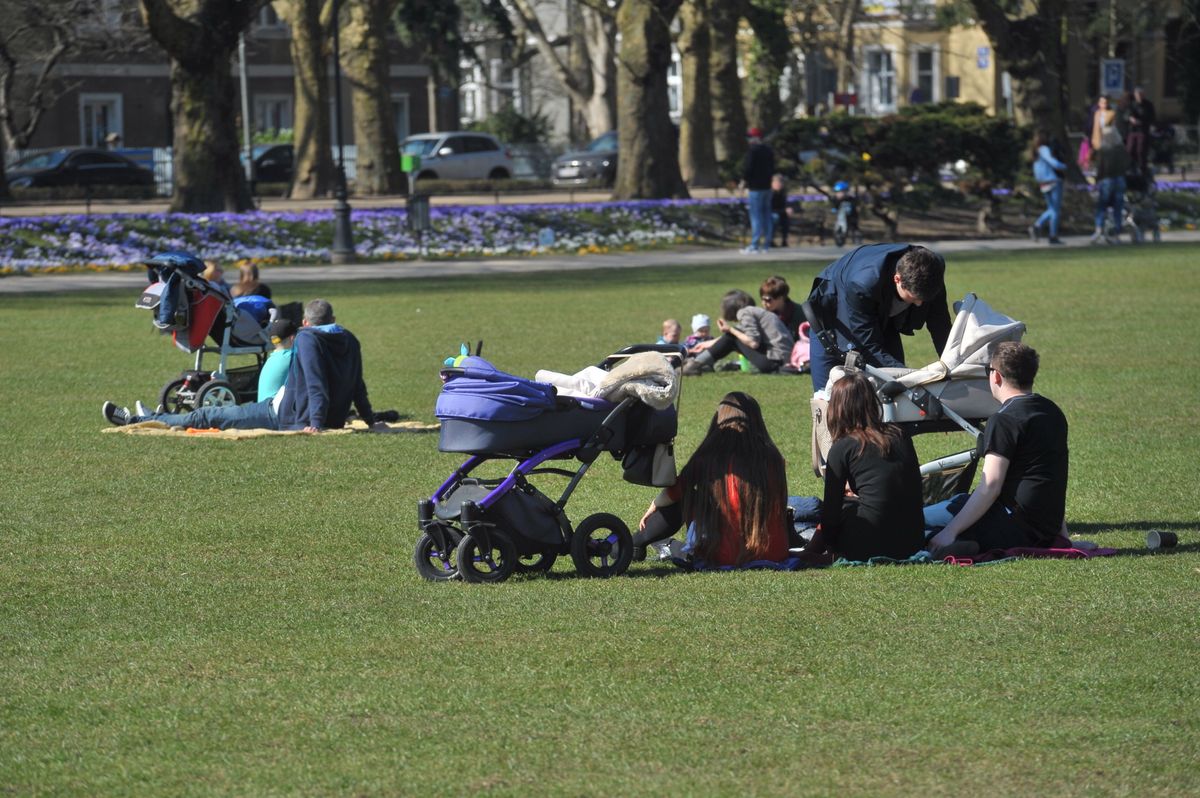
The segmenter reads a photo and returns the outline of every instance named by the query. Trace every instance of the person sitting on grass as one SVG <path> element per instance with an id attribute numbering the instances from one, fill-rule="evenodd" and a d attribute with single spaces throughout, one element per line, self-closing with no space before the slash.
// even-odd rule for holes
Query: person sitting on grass
<path id="1" fill-rule="evenodd" d="M 314 299 L 306 305 L 302 329 L 296 334 L 292 360 L 285 382 L 273 396 L 263 401 L 232 406 L 204 407 L 185 413 L 148 413 L 139 401 L 135 413 L 106 401 L 102 408 L 103 417 L 114 425 L 124 425 L 147 421 L 158 421 L 173 427 L 204 429 L 253 429 L 318 431 L 344 427 L 352 402 L 361 419 L 369 425 L 375 420 L 362 376 L 361 350 L 357 337 L 336 323 L 331 304 L 322 299 Z"/>
<path id="2" fill-rule="evenodd" d="M 929 542 L 928 547 L 936 556 L 952 554 L 966 557 L 978 552 L 1019 547 L 1049 547 L 1059 536 L 1066 537 L 1065 504 L 1069 468 L 1068 423 L 1060 408 L 1052 401 L 1033 392 L 1033 384 L 1040 364 L 1036 350 L 1020 342 L 1001 342 L 996 347 L 986 372 L 992 396 L 1002 405 L 988 420 L 978 448 L 984 457 L 979 484 L 971 495 L 961 494 L 944 503 L 926 508 L 926 521 L 931 527 L 939 525 L 935 519 L 948 513 L 953 516 Z"/>
<path id="3" fill-rule="evenodd" d="M 656 345 L 679 344 L 682 330 L 682 327 L 679 321 L 675 319 L 665 319 L 662 324 L 662 333 L 656 342 Z"/>
<path id="4" fill-rule="evenodd" d="M 795 333 L 789 331 L 775 314 L 756 306 L 751 296 L 743 291 L 735 289 L 726 293 L 721 302 L 722 313 L 717 322 L 722 335 L 718 338 L 696 345 L 697 354 L 683 365 L 683 374 L 691 376 L 699 375 L 707 368 L 712 369 L 717 361 L 736 350 L 746 357 L 754 368 L 761 373 L 774 373 L 788 361 L 794 342 Z"/>
<path id="5" fill-rule="evenodd" d="M 879 556 L 905 560 L 924 547 L 924 523 L 920 467 L 912 441 L 897 427 L 883 422 L 880 401 L 869 379 L 862 372 L 852 372 L 833 384 L 826 417 L 833 442 L 827 457 L 820 526 L 801 556 L 811 562 L 831 561 L 834 555 L 861 562 Z"/>
<path id="6" fill-rule="evenodd" d="M 258 267 L 254 264 L 242 264 L 239 268 L 240 274 L 239 281 L 231 289 L 232 297 L 253 296 L 259 296 L 269 299 L 273 297 L 269 286 L 260 280 Z"/>
<path id="7" fill-rule="evenodd" d="M 707 314 L 699 313 L 693 316 L 691 322 L 692 334 L 684 340 L 684 345 L 689 349 L 689 354 L 693 354 L 693 349 L 704 342 L 712 340 L 711 331 L 711 322 L 710 318 Z"/>
<path id="8" fill-rule="evenodd" d="M 762 307 L 778 316 L 793 336 L 797 335 L 801 324 L 806 321 L 802 307 L 790 299 L 790 287 L 786 279 L 778 275 L 774 275 L 764 280 L 760 287 L 760 296 Z"/>
<path id="9" fill-rule="evenodd" d="M 261 402 L 273 397 L 284 384 L 291 365 L 294 352 L 293 346 L 297 330 L 295 323 L 286 318 L 278 318 L 268 326 L 268 334 L 275 348 L 264 364 L 260 371 L 257 389 L 257 401 Z"/>
<path id="10" fill-rule="evenodd" d="M 689 549 L 695 558 L 711 566 L 736 566 L 758 560 L 782 561 L 788 557 L 786 466 L 783 458 L 769 435 L 758 402 L 743 392 L 730 392 L 721 400 L 705 438 L 681 471 L 675 484 L 663 490 L 644 513 L 633 541 L 635 560 L 645 559 L 647 545 L 668 539 L 686 523 L 689 527 Z"/>

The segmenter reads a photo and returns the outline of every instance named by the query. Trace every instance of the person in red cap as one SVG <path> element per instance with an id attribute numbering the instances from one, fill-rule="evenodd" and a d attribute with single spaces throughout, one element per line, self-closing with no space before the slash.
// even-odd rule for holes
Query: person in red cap
<path id="1" fill-rule="evenodd" d="M 765 253 L 769 248 L 772 237 L 771 200 L 771 189 L 772 177 L 775 171 L 775 158 L 772 148 L 763 141 L 762 132 L 758 127 L 751 127 L 747 134 L 750 145 L 744 163 L 742 184 L 748 189 L 749 214 L 751 225 L 751 240 L 749 246 L 742 251 L 747 254 Z"/>

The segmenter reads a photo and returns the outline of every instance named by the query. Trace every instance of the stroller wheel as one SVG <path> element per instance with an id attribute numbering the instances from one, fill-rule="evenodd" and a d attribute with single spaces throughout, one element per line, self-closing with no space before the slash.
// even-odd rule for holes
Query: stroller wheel
<path id="1" fill-rule="evenodd" d="M 200 387 L 196 394 L 194 405 L 197 409 L 201 407 L 229 407 L 238 405 L 238 394 L 229 382 L 222 380 L 211 380 Z"/>
<path id="2" fill-rule="evenodd" d="M 614 515 L 606 513 L 596 513 L 584 519 L 576 528 L 571 540 L 571 555 L 577 571 L 584 576 L 604 578 L 625 573 L 632 560 L 632 536 L 623 521 Z"/>
<path id="3" fill-rule="evenodd" d="M 515 570 L 520 573 L 526 573 L 549 572 L 552 568 L 557 559 L 557 553 L 553 552 L 543 552 L 531 555 L 525 555 L 518 557 L 515 563 Z"/>
<path id="4" fill-rule="evenodd" d="M 459 572 L 464 581 L 474 583 L 501 582 L 507 579 L 514 571 L 517 559 L 516 546 L 505 533 L 485 529 L 479 532 L 467 533 L 462 539 L 457 550 L 457 559 Z"/>
<path id="5" fill-rule="evenodd" d="M 418 537 L 413 556 L 414 564 L 420 576 L 429 581 L 447 581 L 455 579 L 459 576 L 457 550 L 462 536 L 455 530 L 445 528 L 444 533 L 449 545 L 446 550 L 440 550 L 436 540 L 428 533 L 423 533 Z"/>
<path id="6" fill-rule="evenodd" d="M 188 400 L 190 391 L 181 396 L 180 391 L 186 384 L 186 378 L 181 377 L 167 383 L 160 392 L 158 404 L 162 406 L 165 412 L 172 413 L 185 412 L 193 408 Z"/>

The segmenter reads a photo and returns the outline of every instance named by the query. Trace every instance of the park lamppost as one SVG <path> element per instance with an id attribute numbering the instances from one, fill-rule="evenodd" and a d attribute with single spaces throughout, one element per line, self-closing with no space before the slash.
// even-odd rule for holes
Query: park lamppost
<path id="1" fill-rule="evenodd" d="M 351 209 L 347 201 L 347 188 L 344 161 L 342 121 L 340 51 L 340 14 L 341 0 L 333 0 L 333 51 L 335 86 L 335 128 L 337 135 L 338 158 L 335 193 L 333 240 L 331 250 L 331 261 L 335 264 L 343 264 L 351 261 L 355 255 L 351 223 Z"/>

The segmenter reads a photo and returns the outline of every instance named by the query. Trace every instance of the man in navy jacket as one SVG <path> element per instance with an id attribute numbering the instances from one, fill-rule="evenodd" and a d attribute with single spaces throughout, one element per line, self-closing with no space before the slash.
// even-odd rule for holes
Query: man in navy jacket
<path id="1" fill-rule="evenodd" d="M 363 378 L 360 344 L 354 335 L 336 323 L 330 302 L 316 298 L 307 304 L 302 328 L 296 335 L 293 347 L 294 353 L 286 380 L 275 396 L 260 402 L 220 407 L 203 407 L 187 413 L 148 412 L 139 401 L 135 413 L 106 401 L 101 412 L 110 423 L 122 425 L 151 420 L 188 428 L 301 430 L 311 432 L 344 427 L 352 402 L 363 421 L 373 425 L 374 417 Z"/>
<path id="2" fill-rule="evenodd" d="M 835 332 L 840 350 L 856 349 L 867 363 L 879 367 L 901 367 L 905 365 L 901 334 L 909 335 L 927 325 L 934 345 L 940 356 L 948 338 L 951 324 L 944 282 L 945 263 L 941 256 L 923 247 L 901 244 L 876 244 L 859 247 L 828 266 L 815 279 L 808 300 L 824 327 Z M 810 350 L 810 366 L 815 390 L 824 389 L 833 365 L 822 347 L 814 344 Z"/>

